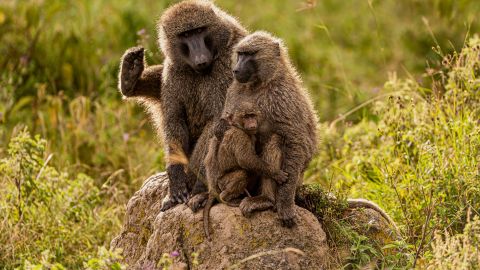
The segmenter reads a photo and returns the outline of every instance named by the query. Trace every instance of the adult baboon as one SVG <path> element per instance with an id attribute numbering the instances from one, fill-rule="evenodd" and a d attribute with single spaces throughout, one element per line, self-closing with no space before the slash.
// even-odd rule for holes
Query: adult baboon
<path id="1" fill-rule="evenodd" d="M 275 199 L 277 211 L 283 226 L 291 227 L 295 224 L 294 201 L 296 187 L 302 184 L 303 173 L 314 154 L 316 150 L 317 140 L 316 132 L 317 118 L 307 91 L 303 88 L 302 83 L 296 71 L 290 62 L 286 48 L 281 40 L 265 32 L 256 32 L 241 40 L 235 47 L 234 54 L 236 64 L 233 71 L 235 79 L 227 94 L 224 114 L 228 114 L 234 108 L 236 101 L 248 99 L 254 101 L 268 122 L 272 124 L 273 131 L 280 136 L 282 153 L 282 169 L 289 175 L 286 183 L 278 186 Z M 243 213 L 247 215 L 253 211 L 258 210 L 257 198 L 245 198 L 240 207 Z"/>
<path id="2" fill-rule="evenodd" d="M 231 54 L 234 46 L 247 32 L 235 19 L 221 10 L 210 1 L 191 0 L 178 3 L 167 9 L 162 15 L 158 26 L 160 47 L 166 58 L 162 66 L 145 67 L 143 48 L 133 48 L 127 51 L 122 59 L 119 87 L 125 97 L 138 97 L 141 102 L 145 104 L 164 139 L 167 157 L 167 169 L 170 187 L 170 200 L 161 209 L 165 210 L 177 203 L 186 202 L 195 182 L 197 188 L 205 188 L 197 178 L 206 183 L 200 166 L 205 156 L 211 134 L 210 127 L 212 122 L 220 116 L 224 103 L 226 91 L 233 79 L 231 71 Z M 184 165 L 176 161 L 178 156 L 186 156 L 189 160 L 191 170 L 186 171 Z"/>
<path id="3" fill-rule="evenodd" d="M 263 136 L 277 136 L 270 132 L 266 133 L 261 127 L 264 123 L 263 116 L 253 103 L 249 102 L 239 102 L 232 113 L 226 117 L 230 127 L 224 133 L 221 139 L 214 136 L 210 140 L 208 151 L 205 161 L 205 165 L 208 182 L 208 200 L 203 212 L 205 233 L 208 239 L 210 239 L 208 229 L 208 220 L 210 208 L 216 198 L 221 202 L 232 204 L 234 199 L 238 199 L 245 191 L 249 182 L 255 179 L 249 176 L 249 172 L 257 173 L 273 179 L 280 184 L 284 182 L 287 178 L 287 174 L 280 170 L 280 164 L 279 160 L 268 163 L 263 160 L 256 154 L 255 144 L 259 130 L 264 132 Z M 273 202 L 269 202 L 268 208 L 274 207 Z"/>

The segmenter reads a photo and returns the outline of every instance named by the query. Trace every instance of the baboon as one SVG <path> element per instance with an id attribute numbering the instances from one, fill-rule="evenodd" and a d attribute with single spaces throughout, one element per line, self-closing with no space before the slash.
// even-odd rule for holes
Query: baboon
<path id="1" fill-rule="evenodd" d="M 159 133 L 164 139 L 166 149 L 167 171 L 169 178 L 169 201 L 164 203 L 162 210 L 166 210 L 175 204 L 186 202 L 190 196 L 189 192 L 196 193 L 205 189 L 204 173 L 201 167 L 208 147 L 208 139 L 212 136 L 211 123 L 220 117 L 225 99 L 226 91 L 233 79 L 231 68 L 231 55 L 234 45 L 248 33 L 235 19 L 215 6 L 211 1 L 201 0 L 187 0 L 171 6 L 162 15 L 158 25 L 160 47 L 165 57 L 163 64 L 147 67 L 144 57 L 144 48 L 138 47 L 128 49 L 122 58 L 119 82 L 120 91 L 126 97 L 135 97 L 147 107 Z M 182 164 L 175 161 L 175 156 L 184 156 L 189 159 L 189 170 Z"/>
<path id="2" fill-rule="evenodd" d="M 210 239 L 208 228 L 209 211 L 215 200 L 235 206 L 234 199 L 238 199 L 245 191 L 249 183 L 253 178 L 249 176 L 249 172 L 254 172 L 269 177 L 281 185 L 287 178 L 287 174 L 280 170 L 280 166 L 279 161 L 270 163 L 264 161 L 256 154 L 255 145 L 257 138 L 258 132 L 263 132 L 262 136 L 277 136 L 262 129 L 262 125 L 265 127 L 262 114 L 252 102 L 242 102 L 237 105 L 232 113 L 227 116 L 227 120 L 229 127 L 219 139 L 215 136 L 210 139 L 208 151 L 205 161 L 205 165 L 208 182 L 208 200 L 203 210 L 204 228 L 207 239 Z M 273 203 L 264 207 L 274 207 Z"/>
<path id="3" fill-rule="evenodd" d="M 364 208 L 371 209 L 377 212 L 392 226 L 393 230 L 397 237 L 401 237 L 400 231 L 394 220 L 388 215 L 388 213 L 375 203 L 369 200 L 361 198 L 356 198 L 354 199 L 350 198 L 346 199 L 345 205 L 342 200 L 338 200 L 333 194 L 325 192 L 319 184 L 310 184 L 301 186 L 297 191 L 295 198 L 296 205 L 306 209 L 315 215 L 320 222 L 324 221 L 325 208 L 327 204 L 337 210 L 335 214 L 339 215 L 338 218 L 343 218 L 343 212 L 346 210 L 351 210 L 357 208 Z"/>
<path id="4" fill-rule="evenodd" d="M 228 91 L 223 114 L 227 114 L 234 108 L 236 100 L 244 100 L 248 99 L 254 101 L 256 105 L 269 123 L 271 123 L 274 131 L 280 138 L 282 161 L 281 167 L 288 175 L 288 181 L 276 188 L 275 204 L 282 226 L 291 227 L 295 225 L 294 201 L 296 188 L 302 184 L 303 173 L 314 154 L 316 150 L 317 140 L 316 128 L 317 124 L 316 114 L 307 91 L 303 88 L 301 80 L 289 59 L 286 48 L 281 40 L 266 32 L 259 31 L 244 38 L 235 46 L 233 55 L 235 63 L 233 70 L 235 79 Z M 248 216 L 250 213 L 259 209 L 258 201 L 265 202 L 263 187 L 261 197 L 245 198 L 240 205 L 243 214 Z M 271 180 L 270 184 L 262 182 L 263 186 L 271 188 Z"/>
<path id="5" fill-rule="evenodd" d="M 401 235 L 400 231 L 398 227 L 394 221 L 382 208 L 372 201 L 361 198 L 351 199 L 350 197 L 348 200 L 347 198 L 348 207 L 352 209 L 355 208 L 368 208 L 373 210 L 379 213 L 393 228 L 397 237 L 400 237 Z"/>

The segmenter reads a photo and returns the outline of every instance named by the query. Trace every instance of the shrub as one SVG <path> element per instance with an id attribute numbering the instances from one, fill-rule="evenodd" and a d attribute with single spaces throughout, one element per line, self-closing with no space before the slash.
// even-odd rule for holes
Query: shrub
<path id="1" fill-rule="evenodd" d="M 22 130 L 10 141 L 8 149 L 8 156 L 0 160 L 0 215 L 2 219 L 0 223 L 0 268 L 10 268 L 21 265 L 24 260 L 39 261 L 46 257 L 69 268 L 80 266 L 90 253 L 94 253 L 98 246 L 108 245 L 110 240 L 120 226 L 119 213 L 124 208 L 118 205 L 110 206 L 103 205 L 108 195 L 108 185 L 101 188 L 95 186 L 93 179 L 81 173 L 73 177 L 49 165 L 53 155 L 45 156 L 46 141 L 37 136 L 31 137 L 27 130 Z"/>
<path id="2" fill-rule="evenodd" d="M 385 85 L 384 91 L 389 94 L 387 99 L 376 101 L 372 109 L 377 116 L 371 120 L 365 119 L 356 125 L 339 130 L 334 126 L 324 124 L 321 136 L 323 140 L 319 156 L 312 165 L 309 173 L 312 179 L 324 182 L 331 180 L 338 190 L 350 190 L 350 196 L 366 197 L 377 202 L 392 215 L 401 227 L 408 243 L 415 245 L 416 260 L 427 249 L 427 245 L 432 241 L 434 231 L 441 230 L 453 235 L 462 232 L 467 220 L 467 209 L 480 209 L 479 161 L 480 153 L 480 128 L 478 121 L 480 114 L 480 37 L 474 36 L 462 51 L 449 56 L 444 56 L 443 65 L 435 69 L 427 70 L 427 75 L 431 80 L 430 89 L 415 81 L 409 80 L 399 80 L 393 76 Z"/>
<path id="3" fill-rule="evenodd" d="M 457 269 L 461 270 L 465 269 L 479 269 L 480 265 L 480 220 L 478 216 L 476 216 L 467 223 L 462 233 L 451 235 L 447 232 L 443 233 L 438 230 L 435 234 L 431 252 L 427 258 L 427 269 L 438 269 L 442 270 L 451 269 Z"/>

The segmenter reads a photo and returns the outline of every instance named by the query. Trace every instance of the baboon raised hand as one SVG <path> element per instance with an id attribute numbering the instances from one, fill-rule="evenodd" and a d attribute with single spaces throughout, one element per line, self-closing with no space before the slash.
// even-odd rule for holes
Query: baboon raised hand
<path id="1" fill-rule="evenodd" d="M 152 101 L 159 100 L 160 97 L 163 65 L 147 66 L 144 57 L 144 47 L 134 47 L 127 50 L 122 57 L 119 75 L 119 89 L 124 97 L 141 97 L 149 99 Z"/>
<path id="2" fill-rule="evenodd" d="M 287 174 L 280 170 L 279 162 L 272 161 L 272 164 L 266 162 L 256 155 L 255 144 L 259 130 L 266 132 L 260 128 L 264 123 L 263 116 L 253 103 L 247 102 L 242 102 L 237 104 L 233 112 L 226 117 L 230 127 L 225 132 L 220 140 L 216 137 L 211 138 L 205 161 L 205 166 L 208 182 L 209 196 L 203 213 L 204 219 L 204 226 L 206 237 L 210 239 L 208 228 L 209 211 L 215 199 L 217 199 L 221 202 L 232 204 L 234 200 L 239 198 L 245 191 L 249 182 L 255 179 L 249 173 L 258 173 L 275 180 L 280 184 L 284 182 L 287 178 Z M 264 207 L 273 207 L 273 201 L 269 204 Z"/>
<path id="3" fill-rule="evenodd" d="M 235 47 L 234 51 L 235 65 L 233 71 L 235 79 L 228 91 L 224 110 L 224 114 L 228 114 L 235 106 L 237 100 L 252 100 L 272 127 L 273 131 L 280 136 L 282 163 L 282 169 L 289 175 L 286 183 L 277 186 L 275 200 L 277 212 L 283 226 L 291 227 L 295 225 L 294 201 L 296 188 L 302 184 L 303 173 L 316 151 L 317 139 L 316 130 L 317 118 L 307 91 L 303 88 L 301 80 L 298 74 L 289 59 L 286 48 L 281 40 L 266 32 L 256 32 L 241 40 Z M 262 202 L 266 200 L 259 198 L 245 198 L 240 207 L 243 213 L 247 215 L 259 208 L 258 201 Z"/>
<path id="4" fill-rule="evenodd" d="M 191 0 L 183 1 L 168 8 L 162 15 L 158 26 L 159 32 L 159 43 L 165 58 L 162 66 L 146 66 L 143 48 L 133 48 L 128 50 L 122 58 L 119 87 L 125 97 L 135 97 L 149 109 L 150 114 L 165 142 L 170 199 L 163 204 L 162 211 L 178 203 L 186 202 L 193 185 L 200 190 L 205 189 L 205 181 L 201 165 L 206 154 L 209 139 L 212 135 L 210 128 L 212 122 L 219 118 L 224 104 L 226 91 L 233 79 L 231 71 L 231 55 L 234 45 L 246 34 L 246 30 L 232 17 L 221 10 L 210 1 Z M 176 161 L 175 156 L 186 156 L 189 160 L 189 167 L 187 171 L 185 165 Z"/>

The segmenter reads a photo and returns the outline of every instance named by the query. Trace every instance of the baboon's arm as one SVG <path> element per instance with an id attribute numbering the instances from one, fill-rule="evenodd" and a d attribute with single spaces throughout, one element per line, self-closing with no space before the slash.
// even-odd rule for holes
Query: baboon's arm
<path id="1" fill-rule="evenodd" d="M 295 226 L 295 218 L 294 203 L 296 187 L 300 184 L 302 180 L 301 178 L 305 165 L 305 149 L 302 147 L 307 143 L 300 143 L 295 140 L 289 140 L 287 139 L 283 146 L 283 155 L 282 169 L 288 174 L 288 178 L 284 184 L 279 186 L 277 192 L 276 201 L 277 211 L 283 226 L 290 227 Z"/>
<path id="2" fill-rule="evenodd" d="M 155 99 L 159 101 L 160 99 L 163 66 L 159 65 L 147 66 L 144 54 L 144 47 L 134 47 L 127 50 L 122 57 L 121 62 L 119 76 L 119 89 L 124 97 L 135 97 Z"/>
<path id="3" fill-rule="evenodd" d="M 141 76 L 138 80 L 134 87 L 133 93 L 132 97 L 139 97 L 152 98 L 160 100 L 161 87 L 162 79 L 162 75 L 163 65 L 154 65 L 146 68 L 143 72 Z"/>

